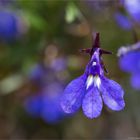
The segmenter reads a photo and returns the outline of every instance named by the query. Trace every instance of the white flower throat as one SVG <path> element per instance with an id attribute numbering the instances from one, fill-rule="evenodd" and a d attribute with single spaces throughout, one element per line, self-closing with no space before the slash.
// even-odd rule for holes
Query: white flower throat
<path id="1" fill-rule="evenodd" d="M 87 89 L 93 84 L 95 84 L 93 85 L 99 89 L 101 84 L 101 80 L 99 76 L 98 75 L 92 76 L 94 75 L 89 75 L 86 82 L 86 89 Z"/>

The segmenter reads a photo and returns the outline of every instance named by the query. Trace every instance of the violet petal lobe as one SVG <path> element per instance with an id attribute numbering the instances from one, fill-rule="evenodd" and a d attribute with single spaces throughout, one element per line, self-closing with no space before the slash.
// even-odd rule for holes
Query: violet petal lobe
<path id="1" fill-rule="evenodd" d="M 119 62 L 120 68 L 124 71 L 128 72 L 135 73 L 140 71 L 140 61 L 139 63 L 140 59 L 140 52 L 131 52 L 129 53 L 128 53 L 121 57 Z"/>
<path id="2" fill-rule="evenodd" d="M 64 91 L 64 92 L 61 99 L 61 106 L 65 113 L 73 113 L 77 111 L 80 107 L 82 103 L 83 98 L 85 94 L 85 83 L 86 77 L 87 76 L 83 75 L 70 82 Z"/>
<path id="3" fill-rule="evenodd" d="M 138 0 L 125 0 L 124 3 L 124 5 L 127 11 L 130 15 L 132 17 L 133 17 L 134 20 L 138 22 L 140 21 L 140 7 L 139 9 L 140 5 L 140 1 Z"/>
<path id="4" fill-rule="evenodd" d="M 127 30 L 131 30 L 132 29 L 132 25 L 130 20 L 128 19 L 129 18 L 124 15 L 120 13 L 116 13 L 114 16 L 116 21 L 119 27 L 120 26 L 122 29 Z"/>
<path id="5" fill-rule="evenodd" d="M 28 114 L 34 117 L 39 117 L 40 115 L 41 110 L 42 106 L 42 97 L 39 95 L 33 95 L 35 96 L 31 96 L 27 98 L 24 102 L 24 107 L 27 112 L 28 113 L 30 113 Z"/>
<path id="6" fill-rule="evenodd" d="M 42 116 L 43 120 L 51 124 L 56 123 L 63 119 L 63 118 L 65 115 L 61 107 L 60 108 L 59 100 L 58 96 L 57 98 L 52 98 L 52 99 L 46 96 L 44 96 L 43 99 L 43 104 L 41 114 L 41 118 Z"/>
<path id="7" fill-rule="evenodd" d="M 104 77 L 103 79 L 102 77 L 100 91 L 101 91 L 103 100 L 106 105 L 112 110 L 118 111 L 123 109 L 125 105 L 124 98 L 123 100 L 124 92 L 120 85 L 116 82 L 112 80 L 108 79 Z"/>
<path id="8" fill-rule="evenodd" d="M 137 89 L 135 90 L 140 90 L 140 74 L 138 73 L 136 73 L 131 76 L 131 81 L 130 81 L 133 88 Z"/>
<path id="9" fill-rule="evenodd" d="M 87 117 L 91 119 L 96 118 L 101 114 L 101 111 L 103 106 L 102 99 L 100 95 L 99 91 L 96 87 L 92 86 L 87 92 L 85 96 L 82 104 L 82 108 L 84 113 Z"/>

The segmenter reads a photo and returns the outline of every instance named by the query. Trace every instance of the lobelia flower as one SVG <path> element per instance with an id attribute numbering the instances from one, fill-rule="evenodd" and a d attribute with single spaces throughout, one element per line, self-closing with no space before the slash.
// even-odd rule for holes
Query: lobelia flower
<path id="1" fill-rule="evenodd" d="M 66 116 L 62 109 L 61 108 L 59 102 L 60 98 L 60 94 L 61 94 L 63 88 L 61 84 L 57 83 L 52 83 L 48 85 L 48 87 L 47 87 L 41 91 L 41 92 L 34 95 L 32 95 L 25 99 L 24 103 L 24 107 L 27 113 L 31 116 L 35 118 L 39 118 L 40 117 L 46 122 L 52 124 L 56 123 L 60 121 Z M 51 89 L 50 91 L 49 87 L 53 89 Z"/>
<path id="2" fill-rule="evenodd" d="M 133 30 L 134 22 L 139 23 L 140 23 L 140 1 L 138 0 L 120 0 L 121 4 L 124 7 L 125 11 L 129 14 L 124 13 L 126 12 L 122 12 L 120 11 L 115 13 L 114 16 L 115 20 L 120 27 L 125 30 Z"/>
<path id="3" fill-rule="evenodd" d="M 115 20 L 119 27 L 120 27 L 125 30 L 131 30 L 132 28 L 132 24 L 130 20 L 129 21 L 128 17 L 119 12 L 115 13 L 114 16 Z"/>
<path id="4" fill-rule="evenodd" d="M 140 0 L 123 0 L 124 4 L 124 6 L 127 11 L 130 15 L 135 21 L 140 22 Z"/>
<path id="5" fill-rule="evenodd" d="M 42 102 L 43 104 L 41 114 L 42 119 L 47 122 L 52 123 L 56 123 L 62 120 L 66 115 L 63 111 L 59 103 L 61 95 L 61 94 L 63 90 L 64 89 L 62 85 L 56 82 L 49 84 L 46 91 L 46 88 L 44 91 L 44 95 L 42 97 Z M 49 93 L 49 95 L 46 95 L 46 93 Z"/>
<path id="6" fill-rule="evenodd" d="M 118 51 L 118 57 L 120 57 L 119 61 L 119 65 L 122 70 L 131 74 L 131 78 L 130 81 L 133 88 L 140 90 L 140 79 L 139 81 L 140 77 L 140 50 L 139 52 L 140 48 L 140 42 L 137 43 L 130 46 L 125 47 L 121 47 Z"/>
<path id="7" fill-rule="evenodd" d="M 6 39 L 4 40 L 8 39 L 8 40 L 12 38 L 12 39 L 16 37 L 14 36 L 16 36 L 18 32 L 17 25 L 17 20 L 16 16 L 13 12 L 7 11 L 0 11 L 0 38 L 2 39 Z"/>
<path id="8" fill-rule="evenodd" d="M 60 106 L 59 101 L 64 88 L 64 81 L 62 81 L 57 77 L 56 76 L 56 71 L 60 71 L 65 69 L 65 67 L 64 66 L 56 70 L 54 66 L 53 68 L 52 65 L 50 65 L 46 67 L 41 63 L 36 65 L 35 65 L 31 71 L 30 74 L 29 78 L 32 83 L 33 83 L 35 87 L 38 87 L 38 90 L 33 94 L 24 99 L 24 104 L 23 104 L 26 111 L 30 116 L 37 118 L 41 118 L 46 122 L 52 124 L 54 124 L 62 120 L 66 115 Z M 58 61 L 57 60 L 57 65 L 62 64 L 62 59 Z"/>
<path id="9" fill-rule="evenodd" d="M 116 82 L 105 77 L 104 72 L 106 70 L 102 60 L 102 54 L 110 54 L 110 52 L 103 50 L 99 47 L 99 33 L 96 33 L 96 35 L 94 43 L 92 49 L 88 49 L 82 50 L 83 52 L 90 53 L 91 57 L 91 58 L 87 66 L 83 75 L 70 82 L 66 88 L 65 89 L 61 99 L 61 106 L 65 113 L 73 113 L 75 112 L 82 106 L 83 111 L 85 115 L 89 118 L 97 118 L 101 113 L 103 106 L 103 102 L 104 102 L 106 106 L 112 110 L 118 111 L 123 109 L 125 105 L 123 98 L 124 94 L 124 92 L 120 85 Z"/>
<path id="10" fill-rule="evenodd" d="M 0 13 L 0 40 L 6 41 L 7 42 L 12 41 L 19 38 L 22 34 L 26 33 L 28 29 L 28 25 L 26 19 L 27 18 L 24 18 L 22 13 L 18 11 L 17 12 L 8 10 L 2 10 L 1 8 Z"/>
<path id="11" fill-rule="evenodd" d="M 23 103 L 25 111 L 31 116 L 35 118 L 41 117 L 40 116 L 42 106 L 43 102 L 42 104 L 42 96 L 41 95 L 37 93 L 36 95 L 32 95 L 27 98 L 24 100 L 24 105 Z"/>

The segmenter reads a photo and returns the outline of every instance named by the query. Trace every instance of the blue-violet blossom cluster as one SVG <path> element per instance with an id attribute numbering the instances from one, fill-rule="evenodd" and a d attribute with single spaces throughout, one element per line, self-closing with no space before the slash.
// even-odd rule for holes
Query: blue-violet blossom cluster
<path id="1" fill-rule="evenodd" d="M 35 65 L 31 71 L 30 77 L 29 78 L 32 84 L 33 82 L 34 86 L 38 88 L 38 90 L 34 92 L 26 98 L 25 97 L 24 103 L 24 107 L 27 113 L 33 117 L 37 118 L 41 118 L 46 122 L 52 124 L 58 123 L 60 121 L 67 115 L 65 114 L 60 106 L 59 101 L 64 88 L 63 83 L 63 81 L 57 78 L 55 74 L 56 74 L 56 71 L 60 70 L 61 72 L 64 67 L 62 66 L 63 64 L 61 59 L 57 59 L 60 61 L 54 60 L 57 61 L 57 65 L 60 65 L 61 65 L 61 67 L 59 66 L 59 70 L 57 67 L 57 70 L 53 69 L 56 68 L 51 66 L 46 67 L 42 64 L 39 64 Z M 54 64 L 53 65 L 54 67 Z"/>
<path id="2" fill-rule="evenodd" d="M 16 12 L 8 10 L 0 10 L 0 40 L 3 40 L 8 42 L 14 40 L 18 38 L 24 33 L 27 31 L 27 24 L 25 20 L 21 14 L 16 14 Z"/>
<path id="3" fill-rule="evenodd" d="M 97 118 L 101 113 L 103 106 L 103 102 L 104 102 L 106 106 L 112 110 L 118 111 L 123 109 L 125 105 L 124 98 L 123 100 L 124 92 L 120 85 L 116 82 L 105 77 L 104 73 L 104 69 L 106 71 L 105 67 L 102 60 L 102 54 L 106 54 L 111 53 L 100 48 L 99 39 L 99 33 L 96 33 L 95 39 L 94 42 L 92 49 L 88 49 L 82 50 L 88 53 L 90 53 L 91 58 L 87 66 L 83 75 L 70 82 L 64 91 L 61 101 L 61 106 L 65 113 L 73 113 L 75 112 L 82 106 L 83 111 L 85 115 L 89 118 Z"/>
<path id="4" fill-rule="evenodd" d="M 126 47 L 121 47 L 118 51 L 118 56 L 120 57 L 119 62 L 120 67 L 122 70 L 131 74 L 131 78 L 130 80 L 132 87 L 138 90 L 140 90 L 140 42 L 137 43 Z"/>
<path id="5" fill-rule="evenodd" d="M 124 6 L 126 10 L 129 14 L 136 22 L 140 22 L 140 0 L 123 0 L 124 2 Z"/>
<path id="6" fill-rule="evenodd" d="M 115 20 L 119 27 L 120 27 L 125 30 L 133 30 L 133 25 L 134 27 L 135 23 L 138 23 L 139 25 L 140 21 L 140 0 L 120 0 L 121 4 L 121 5 L 122 7 L 119 8 L 121 8 L 121 9 L 114 14 L 114 16 Z M 123 7 L 124 10 L 123 11 L 122 13 L 122 8 Z"/>

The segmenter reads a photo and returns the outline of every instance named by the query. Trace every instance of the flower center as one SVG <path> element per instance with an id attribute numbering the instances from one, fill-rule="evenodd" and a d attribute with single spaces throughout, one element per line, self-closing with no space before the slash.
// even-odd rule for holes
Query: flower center
<path id="1" fill-rule="evenodd" d="M 96 66 L 98 64 L 94 61 L 93 60 L 92 66 Z"/>
<path id="2" fill-rule="evenodd" d="M 86 84 L 86 89 L 88 89 L 92 84 L 94 80 L 93 79 L 93 75 L 90 74 L 87 79 Z"/>
<path id="3" fill-rule="evenodd" d="M 101 84 L 101 80 L 99 76 L 97 75 L 96 74 L 93 78 L 93 80 L 94 86 L 98 88 L 99 89 Z"/>
<path id="4" fill-rule="evenodd" d="M 99 89 L 101 84 L 101 80 L 99 76 L 97 75 L 94 76 L 90 74 L 87 79 L 86 84 L 86 89 L 87 89 L 93 84 L 95 84 L 93 85 Z"/>

